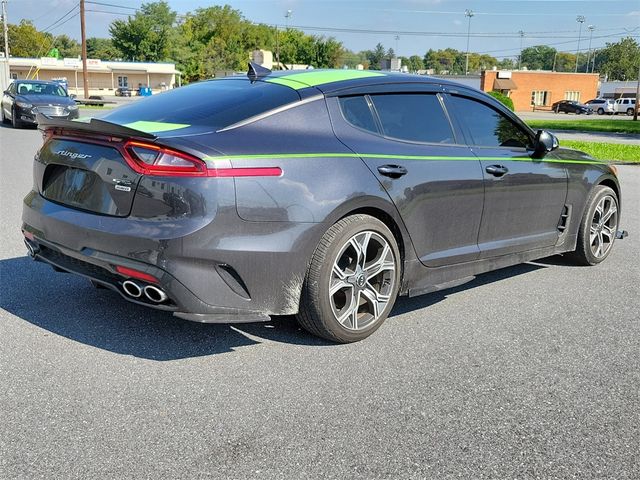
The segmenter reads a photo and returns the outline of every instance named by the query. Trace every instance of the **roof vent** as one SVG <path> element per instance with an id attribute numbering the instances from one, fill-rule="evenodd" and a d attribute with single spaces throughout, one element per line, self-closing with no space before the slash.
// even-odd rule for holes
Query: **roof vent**
<path id="1" fill-rule="evenodd" d="M 248 70 L 247 75 L 249 79 L 253 82 L 259 79 L 268 76 L 273 72 L 271 70 L 253 62 L 248 62 Z"/>

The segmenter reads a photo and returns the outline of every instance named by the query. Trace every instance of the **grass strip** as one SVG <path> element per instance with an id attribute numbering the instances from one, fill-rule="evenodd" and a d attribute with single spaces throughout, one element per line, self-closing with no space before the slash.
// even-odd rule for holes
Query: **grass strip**
<path id="1" fill-rule="evenodd" d="M 640 145 L 618 144 L 594 142 L 561 140 L 561 146 L 580 150 L 599 160 L 622 162 L 635 163 L 640 164 Z"/>
<path id="2" fill-rule="evenodd" d="M 640 134 L 640 121 L 633 121 L 632 119 L 617 120 L 609 119 L 570 120 L 529 120 L 525 122 L 533 129 L 552 130 L 568 130 L 597 132 L 620 133 L 633 134 Z"/>

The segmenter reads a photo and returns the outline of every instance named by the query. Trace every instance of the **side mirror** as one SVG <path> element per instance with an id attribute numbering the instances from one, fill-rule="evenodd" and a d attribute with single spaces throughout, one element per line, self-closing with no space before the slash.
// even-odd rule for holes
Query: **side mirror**
<path id="1" fill-rule="evenodd" d="M 70 93 L 69 98 L 73 100 L 78 97 L 77 96 L 76 94 L 71 94 Z"/>
<path id="2" fill-rule="evenodd" d="M 533 158 L 543 158 L 545 155 L 559 147 L 559 142 L 557 138 L 552 134 L 548 132 L 542 130 L 538 130 L 535 139 L 534 143 Z"/>

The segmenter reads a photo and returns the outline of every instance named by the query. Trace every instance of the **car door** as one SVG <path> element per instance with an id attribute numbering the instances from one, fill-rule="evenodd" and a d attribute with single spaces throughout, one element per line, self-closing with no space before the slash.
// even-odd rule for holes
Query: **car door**
<path id="1" fill-rule="evenodd" d="M 4 117 L 7 119 L 11 118 L 12 111 L 11 110 L 13 103 L 13 97 L 15 93 L 15 88 L 16 84 L 12 83 L 3 94 L 2 101 L 2 108 L 4 113 Z"/>
<path id="2" fill-rule="evenodd" d="M 467 146 L 460 143 L 444 109 L 441 96 L 435 92 L 375 93 L 327 99 L 335 132 L 339 139 L 362 158 L 394 202 L 408 230 L 417 255 L 425 266 L 433 267 L 477 259 L 479 255 L 477 240 L 483 204 L 483 177 L 480 164 Z"/>
<path id="3" fill-rule="evenodd" d="M 550 246 L 558 242 L 560 232 L 558 228 L 567 195 L 567 172 L 562 164 L 533 159 L 529 155 L 534 139 L 532 133 L 508 114 L 478 98 L 454 94 L 446 97 L 446 102 L 460 126 L 473 152 L 480 160 L 484 176 L 485 193 L 484 208 L 478 239 L 481 258 L 485 258 Z"/>

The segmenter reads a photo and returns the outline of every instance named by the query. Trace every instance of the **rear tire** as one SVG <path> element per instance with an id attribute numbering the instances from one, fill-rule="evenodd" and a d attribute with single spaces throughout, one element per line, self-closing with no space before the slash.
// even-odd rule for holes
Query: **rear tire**
<path id="1" fill-rule="evenodd" d="M 603 115 L 604 114 L 604 110 L 603 108 L 599 108 L 597 111 L 598 116 L 599 115 Z"/>
<path id="2" fill-rule="evenodd" d="M 300 307 L 297 319 L 301 326 L 313 334 L 335 342 L 348 343 L 361 340 L 369 336 L 380 327 L 393 307 L 400 286 L 400 254 L 394 236 L 386 225 L 374 217 L 359 214 L 343 218 L 327 230 L 314 252 L 303 286 Z"/>
<path id="3" fill-rule="evenodd" d="M 576 250 L 568 256 L 580 265 L 592 266 L 603 262 L 611 251 L 616 237 L 619 219 L 619 202 L 616 193 L 609 187 L 602 185 L 597 185 L 591 193 L 579 229 Z"/>
<path id="4" fill-rule="evenodd" d="M 627 116 L 632 116 L 633 114 L 633 110 L 632 108 L 628 108 L 626 112 Z"/>

